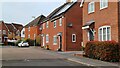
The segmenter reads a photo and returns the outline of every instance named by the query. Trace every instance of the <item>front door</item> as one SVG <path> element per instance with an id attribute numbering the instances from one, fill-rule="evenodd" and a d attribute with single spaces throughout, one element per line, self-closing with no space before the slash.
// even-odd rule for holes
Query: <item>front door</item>
<path id="1" fill-rule="evenodd" d="M 94 34 L 90 29 L 88 32 L 88 41 L 94 41 Z"/>
<path id="2" fill-rule="evenodd" d="M 43 46 L 45 46 L 45 41 L 44 43 L 45 39 L 43 36 Z"/>
<path id="3" fill-rule="evenodd" d="M 59 47 L 58 51 L 62 51 L 62 36 L 59 36 Z"/>

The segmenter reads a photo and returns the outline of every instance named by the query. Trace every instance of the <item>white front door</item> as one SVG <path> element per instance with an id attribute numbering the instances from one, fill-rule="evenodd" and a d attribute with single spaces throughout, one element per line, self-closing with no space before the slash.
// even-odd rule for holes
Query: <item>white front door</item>
<path id="1" fill-rule="evenodd" d="M 43 46 L 45 46 L 45 41 L 44 43 L 45 39 L 43 36 Z"/>

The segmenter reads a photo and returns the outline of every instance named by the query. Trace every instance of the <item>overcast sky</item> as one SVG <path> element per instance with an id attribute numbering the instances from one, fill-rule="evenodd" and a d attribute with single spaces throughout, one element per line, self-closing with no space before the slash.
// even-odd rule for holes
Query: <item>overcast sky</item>
<path id="1" fill-rule="evenodd" d="M 50 1 L 46 0 L 20 0 L 19 2 L 15 0 L 3 0 L 5 1 L 0 0 L 0 20 L 2 20 L 6 22 L 13 22 L 20 23 L 24 25 L 25 25 L 31 21 L 32 20 L 33 20 L 32 16 L 38 17 L 38 16 L 42 14 L 46 16 L 50 13 L 56 8 L 64 3 L 65 3 L 66 0 L 48 0 Z"/>

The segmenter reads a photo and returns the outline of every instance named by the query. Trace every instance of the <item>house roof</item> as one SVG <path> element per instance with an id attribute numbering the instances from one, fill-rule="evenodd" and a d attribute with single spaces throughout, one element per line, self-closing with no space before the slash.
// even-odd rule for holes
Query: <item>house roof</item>
<path id="1" fill-rule="evenodd" d="M 21 31 L 23 27 L 23 25 L 19 24 L 12 23 L 8 24 L 10 23 L 5 23 L 10 32 L 16 31 L 17 30 Z"/>
<path id="2" fill-rule="evenodd" d="M 23 29 L 23 25 L 14 23 L 12 23 L 13 27 L 17 28 L 16 29 L 21 31 Z"/>
<path id="3" fill-rule="evenodd" d="M 50 13 L 44 21 L 46 21 L 58 16 L 64 13 L 76 3 L 77 2 L 67 2 L 65 3 L 59 7 L 54 10 L 54 11 Z"/>
<path id="4" fill-rule="evenodd" d="M 5 24 L 11 33 L 12 31 L 13 33 L 14 27 L 12 25 L 12 24 L 5 23 Z"/>
<path id="5" fill-rule="evenodd" d="M 42 22 L 43 20 L 43 19 L 47 18 L 43 15 L 41 15 L 26 25 L 25 27 L 34 26 L 36 26 Z"/>

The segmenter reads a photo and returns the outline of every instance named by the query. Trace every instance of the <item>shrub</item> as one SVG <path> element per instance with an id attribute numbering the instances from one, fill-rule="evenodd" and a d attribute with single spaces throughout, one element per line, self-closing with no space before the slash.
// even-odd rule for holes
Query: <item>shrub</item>
<path id="1" fill-rule="evenodd" d="M 23 40 L 19 40 L 14 44 L 17 46 L 18 46 L 18 44 Z"/>
<path id="2" fill-rule="evenodd" d="M 106 41 L 102 42 L 96 41 L 91 41 L 93 42 L 89 42 L 87 43 L 84 51 L 85 51 L 85 56 L 91 58 L 100 60 L 104 61 L 115 62 L 119 61 L 119 44 L 114 41 Z"/>
<path id="3" fill-rule="evenodd" d="M 27 39 L 26 42 L 28 42 L 30 46 L 34 46 L 35 40 Z"/>
<path id="4" fill-rule="evenodd" d="M 39 35 L 36 37 L 36 46 L 40 46 L 41 44 L 41 40 L 39 39 L 41 39 Z"/>

